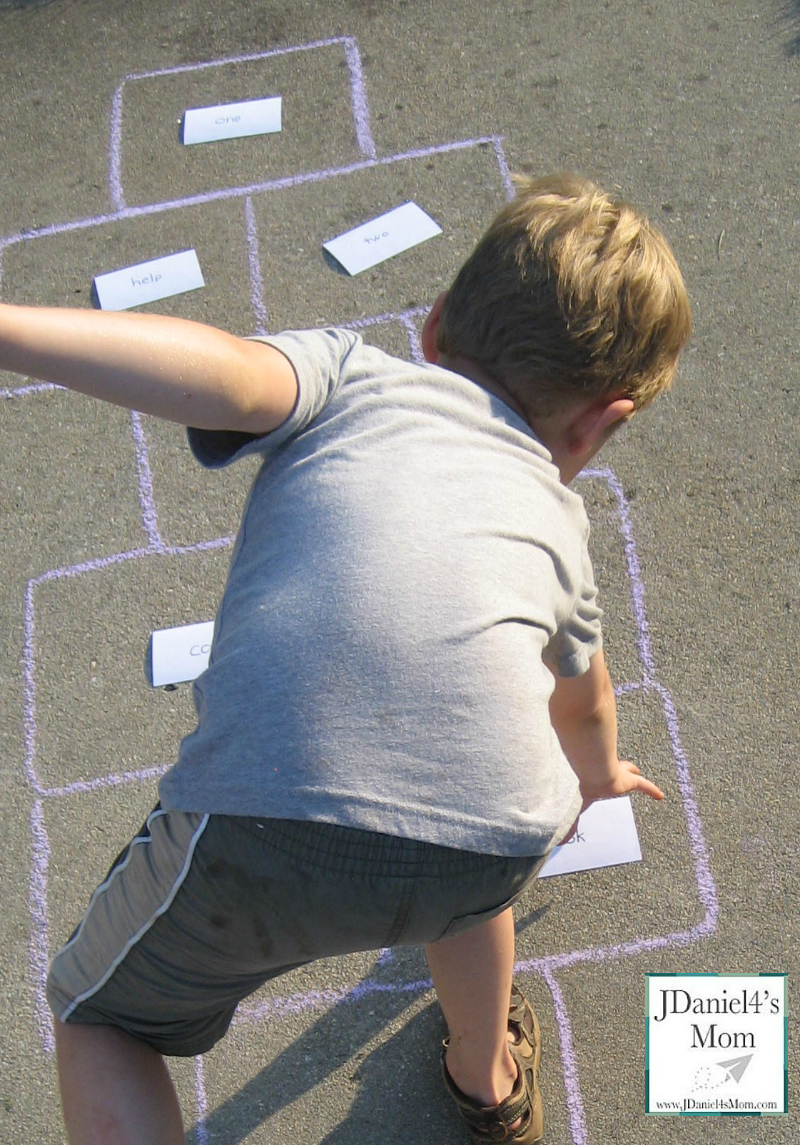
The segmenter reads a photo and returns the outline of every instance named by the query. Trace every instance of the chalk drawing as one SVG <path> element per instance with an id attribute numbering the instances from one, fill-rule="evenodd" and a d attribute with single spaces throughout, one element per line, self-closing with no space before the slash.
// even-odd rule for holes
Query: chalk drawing
<path id="1" fill-rule="evenodd" d="M 277 190 L 330 179 L 372 167 L 409 162 L 452 151 L 491 145 L 496 156 L 501 184 L 508 198 L 513 198 L 513 186 L 500 134 L 444 143 L 380 157 L 371 134 L 369 108 L 360 56 L 354 38 L 342 36 L 306 44 L 128 75 L 119 85 L 112 100 L 109 152 L 110 213 L 27 230 L 0 239 L 0 289 L 3 251 L 15 244 L 225 199 L 243 198 L 254 333 L 264 334 L 268 327 L 252 197 Z M 180 72 L 216 68 L 290 53 L 336 48 L 343 47 L 350 76 L 351 104 L 358 148 L 364 158 L 350 164 L 133 207 L 126 206 L 121 176 L 123 93 L 126 85 Z M 630 508 L 619 480 L 609 467 L 586 470 L 581 478 L 605 483 L 615 498 L 614 516 L 623 542 L 642 680 L 621 683 L 615 690 L 619 696 L 642 692 L 655 696 L 661 704 L 685 816 L 699 899 L 704 911 L 702 921 L 688 930 L 637 936 L 621 942 L 549 955 L 517 963 L 516 975 L 537 975 L 550 991 L 559 1040 L 571 1135 L 574 1145 L 588 1145 L 589 1137 L 569 1014 L 557 975 L 580 963 L 602 963 L 658 949 L 676 949 L 695 943 L 715 932 L 718 916 L 718 901 L 688 763 L 683 747 L 673 697 L 658 679 L 649 633 L 644 587 L 633 531 Z M 47 896 L 50 846 L 44 813 L 45 801 L 75 795 L 87 796 L 110 787 L 150 782 L 168 770 L 166 763 L 87 779 L 60 786 L 47 786 L 39 780 L 36 764 L 36 591 L 41 585 L 86 575 L 102 575 L 125 562 L 208 551 L 232 545 L 233 537 L 222 537 L 182 546 L 165 544 L 159 528 L 146 436 L 140 414 L 130 415 L 145 546 L 48 571 L 28 581 L 23 606 L 24 632 L 23 681 L 24 771 L 31 790 L 30 973 L 36 996 L 37 1025 L 44 1053 L 53 1053 L 51 1023 L 44 990 L 50 950 Z M 378 993 L 417 994 L 433 989 L 430 980 L 385 982 L 370 977 L 350 987 L 250 999 L 241 1005 L 234 1021 L 239 1025 L 356 1004 Z M 348 323 L 355 330 L 386 323 L 398 323 L 407 335 L 411 359 L 422 361 L 419 327 L 427 308 L 414 307 L 364 318 Z M 195 1061 L 196 1141 L 206 1144 L 208 1107 L 202 1057 Z M 60 387 L 49 384 L 33 384 L 0 389 L 0 398 L 32 398 Z M 392 968 L 391 951 L 380 953 L 375 969 Z"/>

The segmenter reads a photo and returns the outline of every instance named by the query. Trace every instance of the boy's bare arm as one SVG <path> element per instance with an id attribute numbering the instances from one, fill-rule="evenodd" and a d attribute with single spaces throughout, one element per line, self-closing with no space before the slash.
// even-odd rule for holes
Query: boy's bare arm
<path id="1" fill-rule="evenodd" d="M 584 807 L 595 800 L 640 791 L 656 799 L 663 799 L 663 794 L 657 786 L 642 776 L 637 766 L 629 761 L 620 761 L 617 752 L 617 724 L 615 695 L 601 650 L 591 658 L 589 670 L 582 676 L 570 678 L 556 676 L 556 685 L 550 701 L 550 718 L 568 761 L 579 778 Z"/>
<path id="2" fill-rule="evenodd" d="M 31 307 L 0 304 L 0 369 L 59 384 L 110 402 L 197 428 L 237 430 L 258 435 L 276 429 L 290 415 L 297 398 L 297 380 L 291 364 L 278 350 L 266 344 L 243 339 L 203 324 L 158 315 Z"/>

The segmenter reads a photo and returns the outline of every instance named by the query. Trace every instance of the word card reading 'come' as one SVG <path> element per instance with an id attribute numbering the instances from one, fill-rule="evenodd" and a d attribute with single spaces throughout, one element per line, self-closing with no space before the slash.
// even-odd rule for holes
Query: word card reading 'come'
<path id="1" fill-rule="evenodd" d="M 339 262 L 350 275 L 355 275 L 427 240 L 442 233 L 442 228 L 415 203 L 408 202 L 330 241 L 323 243 L 323 247 Z"/>
<path id="2" fill-rule="evenodd" d="M 145 262 L 95 277 L 94 283 L 101 310 L 122 310 L 200 288 L 205 285 L 195 250 L 191 249 Z"/>
<path id="3" fill-rule="evenodd" d="M 184 115 L 183 140 L 184 146 L 233 138 L 281 132 L 282 101 L 280 96 L 261 99 L 187 110 Z"/>
<path id="4" fill-rule="evenodd" d="M 154 688 L 193 680 L 207 669 L 214 626 L 214 621 L 210 621 L 153 631 L 151 643 L 151 679 Z"/>

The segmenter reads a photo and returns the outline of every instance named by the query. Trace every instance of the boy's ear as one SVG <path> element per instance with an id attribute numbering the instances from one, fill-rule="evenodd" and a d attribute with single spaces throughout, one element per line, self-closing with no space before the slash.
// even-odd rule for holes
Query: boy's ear
<path id="1" fill-rule="evenodd" d="M 421 338 L 423 354 L 426 361 L 432 364 L 436 363 L 440 354 L 436 344 L 439 322 L 443 305 L 446 298 L 446 292 L 442 292 L 436 299 L 428 315 L 423 328 Z"/>
<path id="2" fill-rule="evenodd" d="M 570 455 L 575 456 L 596 452 L 608 439 L 619 424 L 630 417 L 635 408 L 633 401 L 627 398 L 614 398 L 593 402 L 576 416 L 571 423 L 568 430 L 567 448 Z"/>

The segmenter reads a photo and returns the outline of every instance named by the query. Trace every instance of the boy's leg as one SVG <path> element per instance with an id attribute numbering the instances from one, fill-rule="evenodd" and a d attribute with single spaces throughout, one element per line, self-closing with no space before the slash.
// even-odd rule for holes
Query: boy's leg
<path id="1" fill-rule="evenodd" d="M 54 1025 L 63 1114 L 70 1145 L 183 1145 L 185 1138 L 178 1100 L 164 1060 L 155 1050 L 125 1032 L 107 1026 L 65 1024 L 56 1019 Z"/>
<path id="2" fill-rule="evenodd" d="M 508 1021 L 514 959 L 514 923 L 512 909 L 508 909 L 487 922 L 457 935 L 426 946 L 425 950 L 435 989 L 449 1029 L 450 1041 L 446 1056 L 447 1071 L 462 1093 L 485 1106 L 495 1106 L 509 1096 L 517 1079 L 517 1068 L 510 1054 Z"/>

